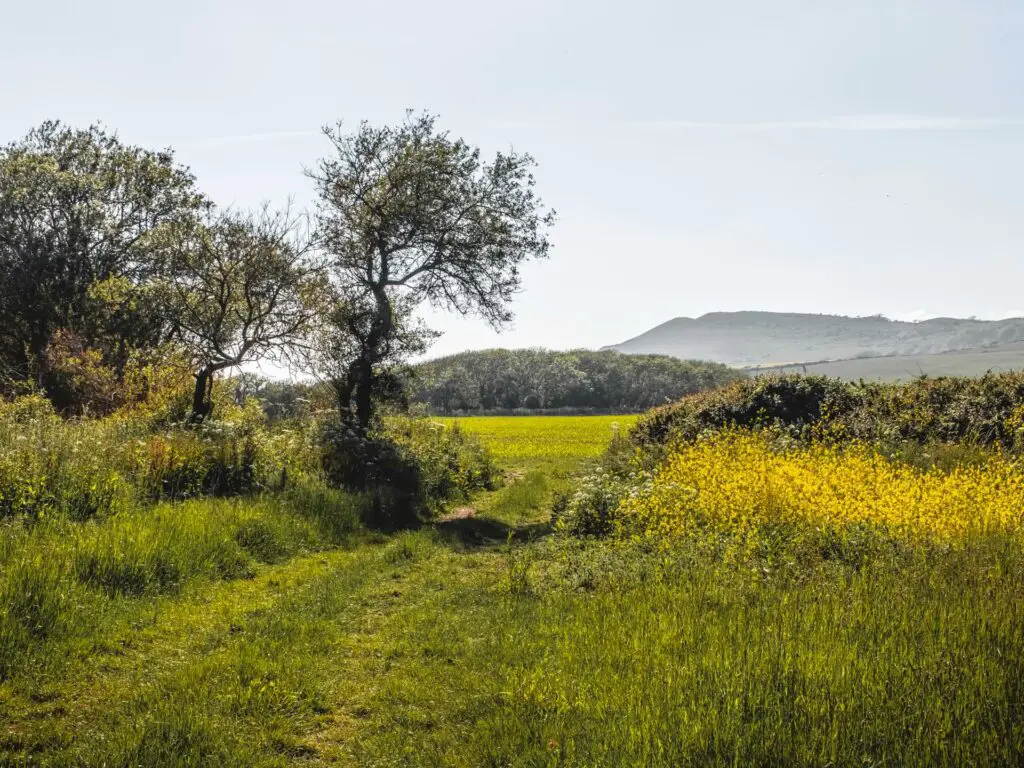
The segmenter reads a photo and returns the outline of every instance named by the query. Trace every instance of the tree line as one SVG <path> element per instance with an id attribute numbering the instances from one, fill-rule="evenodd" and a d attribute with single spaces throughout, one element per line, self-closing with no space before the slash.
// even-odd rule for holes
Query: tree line
<path id="1" fill-rule="evenodd" d="M 495 349 L 460 353 L 416 365 L 411 383 L 411 399 L 427 404 L 434 413 L 567 409 L 624 412 L 643 411 L 694 392 L 719 387 L 744 376 L 739 371 L 717 363 L 681 360 L 664 355 L 627 355 L 613 351 L 573 350 L 562 352 L 539 349 Z"/>
<path id="2" fill-rule="evenodd" d="M 326 155 L 306 173 L 317 194 L 311 212 L 267 205 L 255 211 L 225 210 L 204 194 L 189 169 L 178 162 L 172 149 L 150 149 L 127 144 L 100 125 L 82 129 L 47 121 L 0 151 L 0 395 L 41 390 L 64 414 L 108 412 L 147 393 L 161 366 L 182 365 L 194 376 L 189 421 L 200 423 L 212 415 L 214 382 L 240 365 L 268 359 L 306 373 L 329 390 L 342 423 L 352 433 L 365 436 L 381 403 L 400 396 L 399 376 L 410 357 L 422 353 L 434 333 L 416 321 L 413 313 L 422 303 L 478 316 L 497 328 L 511 320 L 510 301 L 520 285 L 519 268 L 526 260 L 548 256 L 547 232 L 556 216 L 536 195 L 532 156 L 509 151 L 484 160 L 479 149 L 439 128 L 434 115 L 408 113 L 400 124 L 380 127 L 364 122 L 347 132 L 341 124 L 325 127 Z"/>

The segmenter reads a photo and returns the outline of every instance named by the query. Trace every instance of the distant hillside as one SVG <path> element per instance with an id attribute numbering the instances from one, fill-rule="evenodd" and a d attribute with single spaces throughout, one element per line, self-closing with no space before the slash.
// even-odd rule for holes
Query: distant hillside
<path id="1" fill-rule="evenodd" d="M 790 366 L 767 366 L 749 370 L 754 374 L 787 373 L 801 373 L 827 375 L 849 380 L 905 381 L 923 375 L 931 377 L 946 376 L 978 376 L 990 372 L 996 373 L 1024 370 L 1024 342 L 1019 342 L 931 355 L 873 357 Z"/>
<path id="2" fill-rule="evenodd" d="M 940 354 L 960 350 L 976 349 L 1024 341 L 1024 318 L 995 321 L 943 318 L 914 322 L 893 321 L 880 316 L 858 318 L 832 315 L 760 312 L 708 313 L 696 319 L 679 317 L 626 341 L 606 348 L 630 354 L 663 354 L 684 359 L 705 359 L 740 367 L 807 363 L 898 355 L 903 357 Z"/>

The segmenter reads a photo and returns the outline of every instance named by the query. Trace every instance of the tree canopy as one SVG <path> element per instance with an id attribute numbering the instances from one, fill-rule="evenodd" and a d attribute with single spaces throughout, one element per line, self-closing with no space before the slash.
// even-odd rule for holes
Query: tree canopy
<path id="1" fill-rule="evenodd" d="M 155 151 L 127 145 L 98 125 L 76 130 L 57 122 L 45 122 L 22 139 L 0 149 L 0 304 L 3 308 L 3 321 L 0 325 L 0 372 L 9 380 L 35 379 L 44 386 L 46 377 L 44 352 L 58 330 L 74 334 L 89 348 L 99 350 L 115 366 L 123 365 L 133 348 L 157 345 L 169 336 L 170 323 L 143 294 L 155 268 L 153 234 L 163 226 L 189 216 L 206 205 L 189 171 L 176 163 L 170 150 Z"/>
<path id="2" fill-rule="evenodd" d="M 374 373 L 390 354 L 396 337 L 410 345 L 412 329 L 395 313 L 399 299 L 414 307 L 425 302 L 462 314 L 475 314 L 497 327 L 511 320 L 509 305 L 520 284 L 519 266 L 528 259 L 547 257 L 550 245 L 545 232 L 555 219 L 534 192 L 533 158 L 526 154 L 498 153 L 489 163 L 481 160 L 481 151 L 437 128 L 434 115 L 409 115 L 401 125 L 376 127 L 364 122 L 354 132 L 346 133 L 341 125 L 324 130 L 335 152 L 309 173 L 318 191 L 317 214 L 319 241 L 331 264 L 336 283 L 345 287 L 340 301 L 349 308 L 335 310 L 337 332 L 355 337 L 348 357 L 338 369 L 334 381 L 342 417 L 361 433 L 369 427 L 379 379 Z"/>
<path id="3" fill-rule="evenodd" d="M 301 219 L 287 210 L 275 212 L 266 207 L 257 214 L 217 213 L 167 226 L 161 237 L 162 272 L 159 291 L 169 316 L 173 318 L 176 336 L 189 354 L 197 371 L 192 411 L 194 419 L 202 419 L 210 412 L 213 377 L 220 371 L 281 354 L 287 346 L 297 341 L 312 325 L 319 308 L 318 293 L 324 288 L 319 261 L 312 255 L 312 240 Z"/>
<path id="4" fill-rule="evenodd" d="M 744 377 L 741 372 L 720 364 L 698 361 L 687 361 L 660 355 L 627 355 L 613 351 L 574 350 L 559 352 L 540 349 L 497 349 L 461 353 L 418 364 L 413 368 L 412 399 L 426 404 L 436 413 L 561 409 L 572 409 L 623 412 L 641 411 L 676 400 L 686 394 L 718 387 Z"/>

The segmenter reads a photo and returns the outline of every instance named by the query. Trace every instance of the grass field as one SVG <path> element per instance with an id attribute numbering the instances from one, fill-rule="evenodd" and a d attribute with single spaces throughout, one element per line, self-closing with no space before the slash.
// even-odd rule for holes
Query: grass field
<path id="1" fill-rule="evenodd" d="M 984 541 L 967 550 L 908 552 L 853 565 L 838 560 L 807 572 L 783 562 L 731 562 L 685 541 L 669 550 L 639 542 L 562 541 L 547 534 L 551 496 L 596 455 L 618 417 L 460 419 L 460 424 L 488 440 L 510 472 L 505 486 L 472 500 L 474 512 L 395 536 L 349 533 L 317 552 L 304 546 L 251 561 L 248 573 L 227 575 L 200 568 L 181 590 L 97 598 L 89 620 L 48 641 L 36 660 L 0 682 L 0 765 L 219 766 L 351 765 L 355 766 L 1016 765 L 1024 758 L 1024 562 L 1014 540 Z"/>
<path id="2" fill-rule="evenodd" d="M 567 460 L 574 462 L 599 456 L 606 448 L 613 435 L 617 432 L 624 434 L 637 419 L 637 415 L 565 416 L 465 417 L 454 419 L 439 419 L 446 424 L 457 423 L 460 428 L 481 438 L 499 461 L 521 463 L 539 460 Z"/>

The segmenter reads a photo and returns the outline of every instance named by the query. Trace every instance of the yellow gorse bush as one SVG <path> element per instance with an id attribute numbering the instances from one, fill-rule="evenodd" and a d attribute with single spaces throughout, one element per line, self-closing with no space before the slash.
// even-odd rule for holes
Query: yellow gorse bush
<path id="1" fill-rule="evenodd" d="M 897 539 L 953 542 L 973 534 L 995 532 L 1020 533 L 1024 511 L 1024 468 L 1017 462 L 996 454 L 984 465 L 957 468 L 948 472 L 924 471 L 889 460 L 866 446 L 853 444 L 840 448 L 820 444 L 783 450 L 771 445 L 766 437 L 752 433 L 732 432 L 676 448 L 650 481 L 622 500 L 616 516 L 622 530 L 671 538 L 699 529 L 725 533 L 747 533 L 766 526 L 797 524 L 829 531 L 867 524 L 878 527 Z"/>

